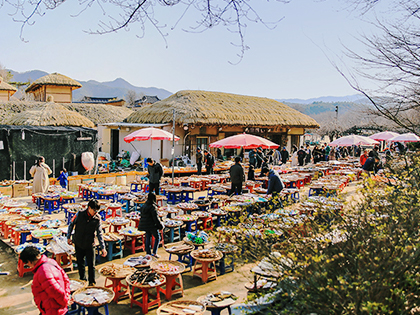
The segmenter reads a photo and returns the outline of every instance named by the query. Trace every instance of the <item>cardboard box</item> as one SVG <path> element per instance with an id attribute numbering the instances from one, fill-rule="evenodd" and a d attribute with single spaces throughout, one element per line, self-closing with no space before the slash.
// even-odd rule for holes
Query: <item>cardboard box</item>
<path id="1" fill-rule="evenodd" d="M 135 180 L 136 176 L 135 174 L 128 174 L 130 175 L 126 175 L 126 185 L 128 185 Z"/>
<path id="2" fill-rule="evenodd" d="M 116 183 L 117 185 L 121 185 L 125 186 L 127 182 L 126 177 L 126 175 L 117 175 L 116 178 Z"/>
<path id="3" fill-rule="evenodd" d="M 26 188 L 29 184 L 25 183 L 22 183 L 18 184 L 14 184 L 13 187 L 13 197 L 27 197 L 28 195 L 28 191 L 32 191 L 31 190 Z"/>
<path id="4" fill-rule="evenodd" d="M 116 177 L 114 176 L 110 176 L 105 178 L 105 183 L 108 184 L 115 185 L 116 181 Z"/>
<path id="5" fill-rule="evenodd" d="M 160 159 L 160 164 L 163 166 L 169 167 L 169 159 L 165 158 L 166 159 Z"/>
<path id="6" fill-rule="evenodd" d="M 4 195 L 7 195 L 11 197 L 13 196 L 13 186 L 11 185 L 7 186 L 0 186 L 0 193 Z"/>
<path id="7" fill-rule="evenodd" d="M 78 192 L 79 187 L 78 184 L 81 184 L 81 179 L 69 179 L 68 186 L 68 190 L 74 192 Z"/>
<path id="8" fill-rule="evenodd" d="M 102 177 L 97 177 L 95 178 L 95 182 L 105 183 L 106 179 L 106 177 L 100 176 Z"/>

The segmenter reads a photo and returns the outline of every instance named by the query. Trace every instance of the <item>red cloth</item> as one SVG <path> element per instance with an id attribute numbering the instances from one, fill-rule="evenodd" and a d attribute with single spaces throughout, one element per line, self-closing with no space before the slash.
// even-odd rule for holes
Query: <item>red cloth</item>
<path id="1" fill-rule="evenodd" d="M 32 291 L 36 305 L 42 314 L 49 315 L 64 315 L 68 311 L 67 306 L 70 296 L 70 281 L 67 275 L 55 260 L 48 258 L 42 254 L 40 259 L 34 267 L 34 274 L 32 286 Z"/>
<path id="2" fill-rule="evenodd" d="M 360 164 L 363 166 L 364 165 L 366 161 L 369 156 L 366 154 L 362 154 L 360 157 Z"/>

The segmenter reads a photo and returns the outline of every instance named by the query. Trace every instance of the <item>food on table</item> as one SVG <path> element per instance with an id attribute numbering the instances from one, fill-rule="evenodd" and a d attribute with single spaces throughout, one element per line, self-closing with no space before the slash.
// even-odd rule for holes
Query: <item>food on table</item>
<path id="1" fill-rule="evenodd" d="M 137 229 L 133 227 L 125 227 L 127 228 L 122 228 L 119 232 L 120 234 L 125 235 L 130 235 L 135 236 L 140 235 L 143 233 L 141 232 Z"/>
<path id="2" fill-rule="evenodd" d="M 195 215 L 191 215 L 185 214 L 186 215 L 181 215 L 175 216 L 176 221 L 177 220 L 188 221 L 193 221 L 197 220 L 197 217 Z"/>
<path id="3" fill-rule="evenodd" d="M 158 272 L 169 273 L 178 273 L 180 269 L 180 267 L 169 262 L 160 262 L 162 263 L 158 263 L 156 266 L 152 267 L 158 271 Z"/>
<path id="4" fill-rule="evenodd" d="M 131 283 L 131 284 L 139 286 L 140 285 L 151 285 L 151 286 L 160 284 L 160 276 L 155 270 L 149 269 L 145 269 L 147 270 L 138 270 L 136 271 L 130 276 L 128 278 Z"/>
<path id="5" fill-rule="evenodd" d="M 41 244 L 37 243 L 23 243 L 25 244 L 18 245 L 15 250 L 16 253 L 19 254 L 23 251 L 23 249 L 29 246 L 32 246 L 37 248 L 41 253 L 45 252 L 45 246 Z"/>
<path id="6" fill-rule="evenodd" d="M 164 226 L 167 227 L 177 227 L 182 225 L 183 223 L 182 221 L 176 220 L 167 220 L 165 221 L 164 222 Z"/>
<path id="7" fill-rule="evenodd" d="M 181 209 L 186 210 L 191 210 L 198 209 L 198 205 L 194 203 L 180 203 L 176 205 Z"/>
<path id="8" fill-rule="evenodd" d="M 59 230 L 53 229 L 44 229 L 40 230 L 35 230 L 31 233 L 34 238 L 51 238 L 55 235 L 57 235 L 61 233 Z"/>
<path id="9" fill-rule="evenodd" d="M 101 274 L 107 277 L 113 277 L 124 278 L 134 272 L 134 268 L 125 265 L 117 264 L 112 263 L 101 268 L 100 271 Z"/>
<path id="10" fill-rule="evenodd" d="M 70 279 L 70 291 L 73 292 L 84 287 L 87 284 L 82 280 L 78 280 Z"/>
<path id="11" fill-rule="evenodd" d="M 218 257 L 218 253 L 213 249 L 201 249 L 203 250 L 199 250 L 196 252 L 195 253 L 196 256 L 202 258 L 214 258 Z"/>
<path id="12" fill-rule="evenodd" d="M 132 267 L 144 267 L 150 264 L 153 260 L 153 259 L 151 255 L 146 255 L 144 256 L 132 257 L 128 259 L 124 262 L 124 265 Z"/>

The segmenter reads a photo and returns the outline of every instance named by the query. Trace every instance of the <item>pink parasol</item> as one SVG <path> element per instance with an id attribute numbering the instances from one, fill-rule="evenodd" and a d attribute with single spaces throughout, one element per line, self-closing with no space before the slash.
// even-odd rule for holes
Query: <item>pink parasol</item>
<path id="1" fill-rule="evenodd" d="M 389 131 L 384 131 L 382 132 L 376 133 L 368 137 L 371 139 L 373 139 L 379 141 L 386 141 L 394 137 L 399 135 L 398 133 Z"/>
<path id="2" fill-rule="evenodd" d="M 135 140 L 142 141 L 151 140 L 149 139 L 156 140 L 172 140 L 173 135 L 171 133 L 164 130 L 151 127 L 150 128 L 146 128 L 140 129 L 124 137 L 124 141 L 128 143 L 129 143 Z M 175 141 L 181 140 L 180 139 L 180 138 L 176 136 L 174 137 Z"/>
<path id="3" fill-rule="evenodd" d="M 279 145 L 264 138 L 257 136 L 243 133 L 243 134 L 234 135 L 210 144 L 209 147 L 223 148 L 230 149 L 239 149 L 237 148 L 251 149 L 260 147 L 264 149 L 268 149 L 268 148 L 272 149 L 280 147 Z"/>
<path id="4" fill-rule="evenodd" d="M 379 144 L 379 142 L 368 137 L 356 135 L 348 135 L 350 136 L 345 136 L 335 140 L 328 145 L 333 146 L 343 146 L 362 145 L 372 145 Z"/>
<path id="5" fill-rule="evenodd" d="M 413 133 L 404 133 L 406 134 L 402 134 L 389 139 L 388 141 L 395 142 L 420 142 L 420 137 Z"/>

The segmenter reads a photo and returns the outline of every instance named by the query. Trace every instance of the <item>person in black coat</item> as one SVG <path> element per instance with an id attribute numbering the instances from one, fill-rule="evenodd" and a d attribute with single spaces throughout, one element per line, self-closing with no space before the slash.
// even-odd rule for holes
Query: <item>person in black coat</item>
<path id="1" fill-rule="evenodd" d="M 214 158 L 212 154 L 206 150 L 204 150 L 205 159 L 206 173 L 207 175 L 212 174 L 214 174 L 213 167 L 215 162 Z"/>
<path id="2" fill-rule="evenodd" d="M 94 244 L 95 232 L 99 243 L 100 248 L 102 252 L 102 256 L 105 257 L 107 253 L 102 235 L 101 218 L 98 212 L 100 210 L 100 206 L 97 200 L 93 199 L 88 202 L 87 209 L 78 212 L 72 220 L 68 228 L 67 235 L 67 241 L 69 245 L 74 243 L 80 280 L 86 280 L 85 273 L 85 261 L 88 266 L 88 275 L 89 285 L 91 286 L 95 285 L 94 253 Z M 75 230 L 74 235 L 72 235 L 73 229 Z"/>
<path id="3" fill-rule="evenodd" d="M 162 175 L 163 177 L 164 172 L 162 167 L 161 164 L 155 161 L 151 158 L 147 158 L 148 167 L 147 168 L 149 180 L 149 192 L 151 192 L 155 191 L 156 194 L 159 195 L 160 187 L 160 182 Z"/>
<path id="4" fill-rule="evenodd" d="M 287 151 L 286 147 L 282 147 L 284 148 L 280 151 L 281 160 L 282 164 L 286 164 L 288 161 L 290 156 L 288 151 Z"/>
<path id="5" fill-rule="evenodd" d="M 254 166 L 250 164 L 249 166 L 248 173 L 248 180 L 253 181 L 255 181 L 255 175 Z"/>
<path id="6" fill-rule="evenodd" d="M 299 166 L 303 166 L 305 161 L 306 154 L 305 150 L 303 146 L 301 146 L 299 151 L 297 151 L 298 161 L 299 162 Z"/>
<path id="7" fill-rule="evenodd" d="M 163 230 L 163 226 L 158 216 L 156 200 L 156 196 L 153 192 L 149 192 L 147 201 L 140 209 L 140 215 L 141 215 L 138 228 L 141 231 L 146 231 L 145 240 L 145 250 L 147 254 L 152 255 L 158 258 L 157 251 L 160 241 L 160 235 L 159 230 Z M 155 239 L 153 250 L 153 254 L 151 251 L 151 243 L 152 235 Z"/>
<path id="8" fill-rule="evenodd" d="M 256 161 L 256 166 L 257 168 L 261 168 L 265 156 L 261 148 L 257 148 Z"/>
<path id="9" fill-rule="evenodd" d="M 197 171 L 197 175 L 201 175 L 202 173 L 203 157 L 203 155 L 201 151 L 201 148 L 198 147 L 197 149 L 196 156 Z"/>
<path id="10" fill-rule="evenodd" d="M 229 170 L 231 182 L 231 189 L 229 193 L 231 195 L 235 194 L 235 192 L 239 195 L 243 194 L 242 193 L 242 186 L 245 179 L 244 171 L 242 166 L 240 163 L 241 159 L 238 155 L 236 158 L 235 156 L 235 164 L 231 166 L 230 170 Z"/>

